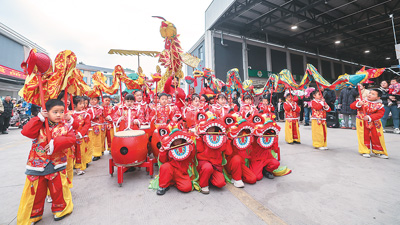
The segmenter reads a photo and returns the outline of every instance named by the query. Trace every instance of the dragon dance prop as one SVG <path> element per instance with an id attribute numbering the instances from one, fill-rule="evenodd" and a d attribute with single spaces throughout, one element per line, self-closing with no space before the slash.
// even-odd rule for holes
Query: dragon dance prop
<path id="1" fill-rule="evenodd" d="M 158 90 L 163 91 L 164 85 L 167 79 L 171 76 L 175 76 L 182 80 L 184 76 L 182 69 L 182 62 L 194 68 L 198 66 L 200 59 L 191 55 L 187 53 L 183 53 L 183 51 L 180 45 L 179 36 L 177 33 L 177 30 L 174 24 L 166 20 L 162 17 L 156 16 L 152 16 L 163 20 L 160 27 L 160 33 L 163 38 L 165 43 L 164 48 L 162 52 L 158 54 L 159 62 L 162 66 L 166 68 L 166 71 L 162 78 L 158 84 Z"/>

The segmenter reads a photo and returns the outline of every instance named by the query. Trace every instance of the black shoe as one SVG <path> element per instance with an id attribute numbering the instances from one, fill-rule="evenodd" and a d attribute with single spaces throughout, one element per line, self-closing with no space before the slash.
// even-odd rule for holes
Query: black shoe
<path id="1" fill-rule="evenodd" d="M 295 144 L 301 144 L 301 142 L 294 141 Z"/>
<path id="2" fill-rule="evenodd" d="M 87 168 L 91 165 L 87 163 L 86 165 L 86 169 Z"/>
<path id="3" fill-rule="evenodd" d="M 93 157 L 92 161 L 96 161 L 100 159 L 100 157 Z"/>
<path id="4" fill-rule="evenodd" d="M 271 173 L 265 170 L 263 170 L 263 174 L 266 178 L 270 179 L 274 179 L 275 176 Z"/>
<path id="5" fill-rule="evenodd" d="M 2 134 L 8 134 L 8 132 L 7 131 L 3 131 Z"/>
<path id="6" fill-rule="evenodd" d="M 169 189 L 169 187 L 165 188 L 158 187 L 160 188 L 157 190 L 157 195 L 164 195 Z"/>
<path id="7" fill-rule="evenodd" d="M 291 142 L 289 143 L 288 141 L 287 143 L 293 145 L 295 143 Z"/>
<path id="8" fill-rule="evenodd" d="M 104 152 L 102 152 L 102 155 L 104 155 Z"/>
<path id="9" fill-rule="evenodd" d="M 63 219 L 67 216 L 71 214 L 66 214 L 68 215 L 65 215 L 61 217 L 56 217 L 54 214 L 54 219 L 55 221 L 59 221 Z M 71 213 L 72 213 L 72 212 L 71 211 Z"/>
<path id="10" fill-rule="evenodd" d="M 303 125 L 305 126 L 309 126 L 309 124 L 307 123 L 305 124 Z"/>

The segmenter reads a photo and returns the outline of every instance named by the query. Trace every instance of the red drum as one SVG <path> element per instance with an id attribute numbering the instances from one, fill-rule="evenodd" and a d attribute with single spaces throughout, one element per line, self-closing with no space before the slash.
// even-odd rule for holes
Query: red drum
<path id="1" fill-rule="evenodd" d="M 161 147 L 160 139 L 160 135 L 158 134 L 157 130 L 154 130 L 151 141 L 151 149 L 153 154 L 155 158 L 158 158 L 159 150 Z"/>
<path id="2" fill-rule="evenodd" d="M 129 130 L 125 131 L 116 132 L 112 141 L 111 151 L 113 160 L 115 165 L 120 166 L 126 166 L 124 167 L 135 166 L 141 164 L 145 161 L 148 153 L 147 148 L 148 139 L 143 130 Z"/>
<path id="3" fill-rule="evenodd" d="M 143 130 L 145 132 L 148 139 L 149 141 L 149 139 L 152 135 L 152 131 L 150 125 L 141 125 L 140 128 L 140 130 Z"/>

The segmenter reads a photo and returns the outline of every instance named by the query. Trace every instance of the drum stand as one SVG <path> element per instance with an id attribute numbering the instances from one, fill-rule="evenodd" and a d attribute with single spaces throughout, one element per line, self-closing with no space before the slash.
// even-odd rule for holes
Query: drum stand
<path id="1" fill-rule="evenodd" d="M 157 163 L 157 159 L 155 158 L 151 158 L 148 156 L 147 155 L 147 160 L 141 164 L 134 166 L 129 166 L 127 167 L 114 164 L 114 162 L 112 158 L 109 159 L 109 172 L 112 177 L 114 173 L 114 166 L 116 166 L 117 167 L 118 183 L 120 187 L 122 187 L 123 179 L 123 174 L 131 167 L 136 167 L 141 168 L 139 167 L 144 167 L 146 168 L 146 172 L 150 175 L 151 178 L 153 178 L 154 170 L 154 163 Z"/>

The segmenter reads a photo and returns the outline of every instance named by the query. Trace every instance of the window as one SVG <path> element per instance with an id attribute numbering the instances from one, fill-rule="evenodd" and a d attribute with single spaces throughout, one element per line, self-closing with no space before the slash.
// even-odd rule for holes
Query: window
<path id="1" fill-rule="evenodd" d="M 92 76 L 95 72 L 96 71 L 94 71 L 89 72 L 91 73 Z"/>
<path id="2" fill-rule="evenodd" d="M 84 70 L 83 69 L 79 70 L 83 73 L 84 73 Z"/>
<path id="3" fill-rule="evenodd" d="M 198 50 L 198 55 L 201 61 L 204 61 L 204 50 L 203 46 L 200 46 Z"/>
<path id="4" fill-rule="evenodd" d="M 83 80 L 86 84 L 87 82 L 87 77 L 83 77 Z"/>

